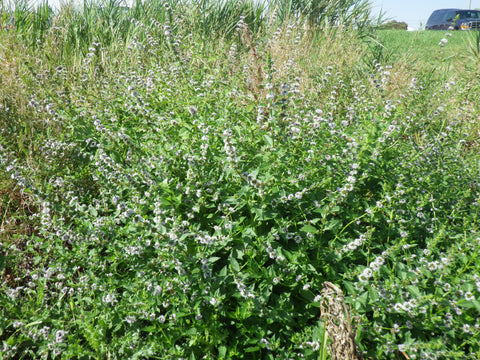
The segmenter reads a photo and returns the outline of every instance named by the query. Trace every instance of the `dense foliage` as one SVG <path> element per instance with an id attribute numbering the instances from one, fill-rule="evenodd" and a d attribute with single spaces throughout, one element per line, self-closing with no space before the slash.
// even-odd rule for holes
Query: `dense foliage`
<path id="1" fill-rule="evenodd" d="M 436 73 L 433 67 L 411 70 L 400 61 L 382 63 L 367 45 L 364 2 L 312 2 L 296 11 L 293 5 L 203 1 L 196 3 L 138 3 L 130 9 L 89 4 L 82 9 L 66 6 L 57 14 L 45 5 L 35 12 L 19 8 L 15 11 L 16 28 L 1 32 L 0 148 L 1 242 L 0 342 L 2 358 L 255 359 L 318 358 L 323 348 L 324 323 L 319 322 L 322 284 L 327 281 L 340 287 L 358 325 L 356 342 L 366 358 L 385 359 L 479 358 L 480 350 L 480 243 L 479 222 L 480 180 L 478 152 L 478 77 L 448 72 Z M 331 3 L 330 21 L 318 21 L 318 6 Z"/>

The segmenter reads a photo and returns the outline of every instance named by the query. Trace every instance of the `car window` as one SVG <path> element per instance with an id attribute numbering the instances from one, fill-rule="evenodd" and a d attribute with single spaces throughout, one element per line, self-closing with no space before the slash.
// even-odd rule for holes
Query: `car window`
<path id="1" fill-rule="evenodd" d="M 443 22 L 450 22 L 454 20 L 456 16 L 456 12 L 454 11 L 446 11 L 442 19 Z"/>
<path id="2" fill-rule="evenodd" d="M 442 18 L 445 12 L 446 11 L 441 10 L 437 10 L 435 11 L 434 11 L 428 20 L 428 24 L 434 25 L 439 23 L 442 22 Z"/>
<path id="3" fill-rule="evenodd" d="M 475 19 L 479 19 L 479 12 L 477 11 L 459 11 L 458 14 L 460 19 L 468 19 L 472 18 Z"/>
<path id="4" fill-rule="evenodd" d="M 428 22 L 435 23 L 442 21 L 442 18 L 444 14 L 444 11 L 434 11 L 431 16 Z"/>

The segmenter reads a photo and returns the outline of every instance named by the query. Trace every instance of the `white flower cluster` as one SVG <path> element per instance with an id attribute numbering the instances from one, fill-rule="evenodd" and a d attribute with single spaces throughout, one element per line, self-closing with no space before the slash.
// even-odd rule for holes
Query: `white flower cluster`
<path id="1" fill-rule="evenodd" d="M 367 235 L 365 234 L 361 234 L 360 236 L 351 242 L 343 246 L 341 253 L 347 253 L 354 250 L 363 245 L 363 244 L 367 238 Z"/>
<path id="2" fill-rule="evenodd" d="M 385 252 L 381 255 L 377 257 L 370 263 L 369 267 L 366 267 L 363 271 L 358 277 L 359 281 L 363 283 L 366 283 L 379 269 L 384 263 L 385 261 L 385 256 L 388 254 Z"/>

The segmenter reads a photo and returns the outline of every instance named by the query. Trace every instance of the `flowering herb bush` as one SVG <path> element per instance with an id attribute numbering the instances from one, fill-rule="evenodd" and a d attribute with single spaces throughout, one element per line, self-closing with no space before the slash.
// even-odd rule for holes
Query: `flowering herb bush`
<path id="1" fill-rule="evenodd" d="M 93 41 L 81 66 L 46 68 L 40 59 L 36 73 L 18 75 L 17 79 L 26 90 L 24 109 L 4 95 L 0 115 L 2 123 L 0 162 L 5 180 L 13 192 L 31 205 L 24 215 L 32 229 L 2 241 L 0 325 L 3 358 L 249 358 L 318 358 L 324 327 L 319 321 L 322 284 L 327 281 L 339 286 L 359 324 L 356 342 L 366 358 L 385 359 L 479 358 L 480 346 L 480 282 L 478 213 L 480 184 L 475 152 L 470 152 L 476 124 L 468 99 L 461 109 L 454 100 L 463 83 L 430 80 L 420 74 L 402 82 L 403 69 L 376 63 L 355 70 L 323 58 L 308 71 L 302 66 L 309 60 L 300 49 L 312 46 L 311 34 L 294 25 L 281 27 L 268 37 L 257 40 L 241 18 L 234 37 L 211 48 L 200 48 L 197 38 L 171 28 L 168 16 L 163 23 L 137 24 L 144 32 L 143 39 L 117 40 L 125 49 L 124 54 Z M 341 30 L 333 39 L 353 47 Z M 21 142 L 28 135 L 33 143 Z"/>

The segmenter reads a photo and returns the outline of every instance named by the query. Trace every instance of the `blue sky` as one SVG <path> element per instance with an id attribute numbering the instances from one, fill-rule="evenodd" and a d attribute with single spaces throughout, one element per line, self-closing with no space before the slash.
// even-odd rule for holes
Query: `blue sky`
<path id="1" fill-rule="evenodd" d="M 468 9 L 470 2 L 472 9 L 476 8 L 480 8 L 480 0 L 371 0 L 373 11 L 374 14 L 378 14 L 381 8 L 386 13 L 386 17 L 393 20 L 402 21 L 406 22 L 410 28 L 418 29 L 421 23 L 424 26 L 433 10 L 444 8 L 461 8 Z"/>

